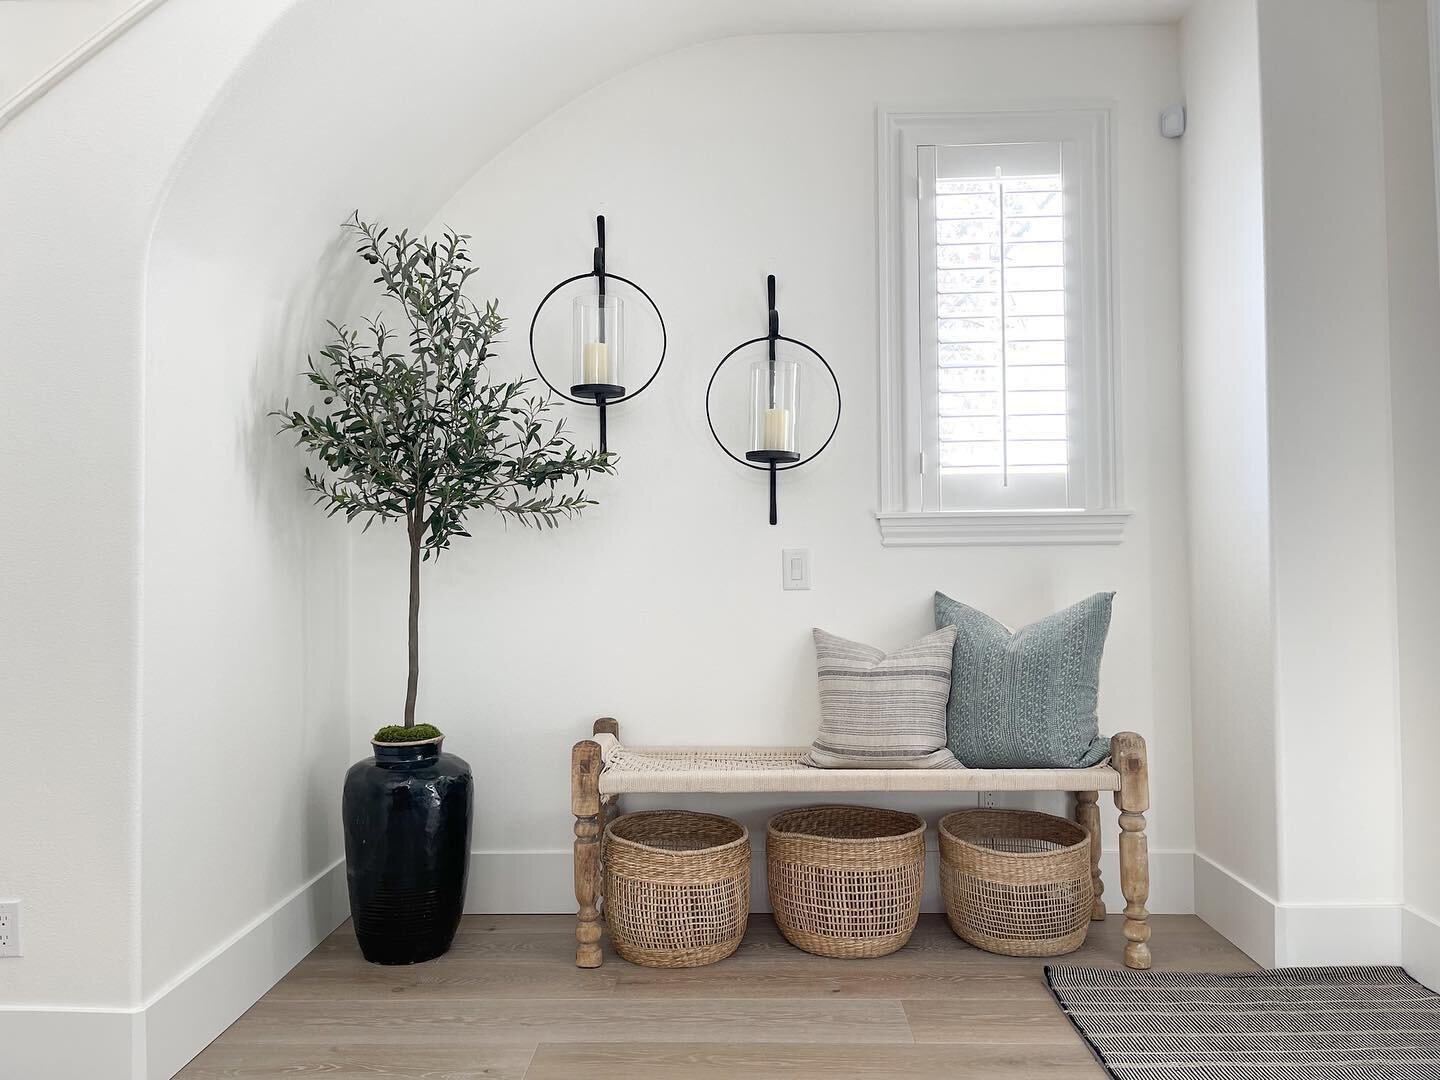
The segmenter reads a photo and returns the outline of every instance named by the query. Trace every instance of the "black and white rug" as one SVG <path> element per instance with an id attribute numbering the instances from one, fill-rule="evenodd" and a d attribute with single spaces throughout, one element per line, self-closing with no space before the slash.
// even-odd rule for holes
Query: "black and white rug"
<path id="1" fill-rule="evenodd" d="M 1440 1080 L 1440 996 L 1412 979 L 1399 967 L 1300 968 L 1228 974 L 1112 970 L 1059 965 L 1046 967 L 1047 982 L 1057 1001 L 1115 1080 Z"/>

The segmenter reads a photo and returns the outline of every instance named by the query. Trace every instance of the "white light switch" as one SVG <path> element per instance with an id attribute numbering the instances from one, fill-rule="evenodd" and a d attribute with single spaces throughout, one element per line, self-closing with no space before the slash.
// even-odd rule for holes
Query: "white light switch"
<path id="1" fill-rule="evenodd" d="M 19 957 L 23 955 L 21 945 L 19 920 L 20 908 L 19 901 L 0 903 L 0 957 Z"/>
<path id="2" fill-rule="evenodd" d="M 808 549 L 783 549 L 782 554 L 782 585 L 785 590 L 809 590 L 811 586 L 810 563 L 810 553 Z"/>

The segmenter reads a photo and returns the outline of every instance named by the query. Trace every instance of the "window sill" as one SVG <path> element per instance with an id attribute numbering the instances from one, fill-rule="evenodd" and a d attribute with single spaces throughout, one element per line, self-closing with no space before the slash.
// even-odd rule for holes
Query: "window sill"
<path id="1" fill-rule="evenodd" d="M 1120 543 L 1125 525 L 1132 512 L 1128 510 L 1055 510 L 1051 511 L 945 511 L 876 513 L 882 540 L 885 547 L 1031 545 L 1112 545 Z"/>

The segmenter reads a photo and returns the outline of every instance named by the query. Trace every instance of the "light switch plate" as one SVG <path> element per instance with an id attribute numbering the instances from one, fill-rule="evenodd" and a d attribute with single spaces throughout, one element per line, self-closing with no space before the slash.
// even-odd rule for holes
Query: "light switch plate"
<path id="1" fill-rule="evenodd" d="M 782 585 L 784 590 L 809 590 L 811 586 L 810 555 L 809 549 L 782 549 Z"/>
<path id="2" fill-rule="evenodd" d="M 0 957 L 17 957 L 22 956 L 20 934 L 19 917 L 20 901 L 0 902 Z"/>

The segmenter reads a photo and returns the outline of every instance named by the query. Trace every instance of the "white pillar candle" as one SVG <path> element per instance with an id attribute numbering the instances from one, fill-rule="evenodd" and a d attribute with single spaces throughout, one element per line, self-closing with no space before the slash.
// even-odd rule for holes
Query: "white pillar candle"
<path id="1" fill-rule="evenodd" d="M 790 422 L 790 410 L 783 408 L 767 408 L 764 413 L 763 434 L 763 444 L 762 449 L 776 451 L 793 451 Z"/>
<path id="2" fill-rule="evenodd" d="M 586 342 L 583 347 L 582 369 L 583 383 L 591 385 L 612 384 L 607 344 L 603 342 Z"/>

